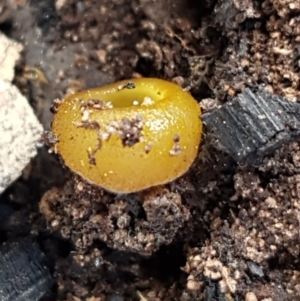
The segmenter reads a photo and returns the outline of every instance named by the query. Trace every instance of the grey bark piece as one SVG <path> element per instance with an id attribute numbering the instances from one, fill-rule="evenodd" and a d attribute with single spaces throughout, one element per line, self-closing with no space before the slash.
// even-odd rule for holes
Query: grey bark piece
<path id="1" fill-rule="evenodd" d="M 42 134 L 43 130 L 42 126 L 37 119 L 27 100 L 19 91 L 16 87 L 7 82 L 0 80 L 0 193 L 4 191 L 8 186 L 20 176 L 24 168 L 37 153 L 36 145 Z"/>
<path id="2" fill-rule="evenodd" d="M 20 53 L 23 49 L 23 46 L 15 41 L 8 38 L 3 34 L 0 31 L 0 80 L 3 80 L 12 81 L 14 77 L 14 69 L 16 61 L 20 58 Z"/>
<path id="3" fill-rule="evenodd" d="M 21 240 L 7 243 L 1 246 L 0 253 L 0 301 L 37 301 L 49 291 L 54 282 L 47 267 L 44 264 L 44 256 L 37 244 L 30 238 L 26 238 Z"/>
<path id="4" fill-rule="evenodd" d="M 217 141 L 221 146 L 223 150 L 239 163 L 244 163 L 253 164 L 258 163 L 267 155 L 271 154 L 282 145 L 300 137 L 300 104 L 289 101 L 277 95 L 273 95 L 268 93 L 261 88 L 254 92 L 247 88 L 244 92 L 240 94 L 235 98 L 216 110 L 203 115 L 203 119 L 209 132 L 213 132 Z"/>

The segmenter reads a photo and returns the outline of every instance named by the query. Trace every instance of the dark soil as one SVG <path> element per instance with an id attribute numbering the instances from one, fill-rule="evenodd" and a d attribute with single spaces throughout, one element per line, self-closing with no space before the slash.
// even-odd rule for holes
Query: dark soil
<path id="1" fill-rule="evenodd" d="M 23 176 L 2 195 L 0 201 L 0 242 L 31 235 L 36 237 L 44 253 L 56 283 L 49 299 L 98 301 L 145 300 L 269 301 L 300 300 L 300 224 L 300 148 L 298 142 L 291 143 L 264 160 L 260 166 L 239 166 L 230 158 L 215 148 L 206 136 L 199 158 L 187 175 L 168 185 L 137 194 L 115 196 L 84 182 L 70 173 L 55 156 L 42 149 L 38 156 L 24 172 Z M 292 101 L 299 99 L 300 37 L 300 4 L 295 0 L 231 0 L 227 1 L 157 0 L 16 0 L 9 1 L 0 19 L 2 30 L 9 36 L 24 43 L 23 61 L 18 66 L 15 82 L 29 99 L 45 129 L 49 129 L 52 118 L 49 108 L 55 98 L 61 98 L 68 92 L 101 85 L 121 79 L 144 76 L 163 78 L 177 83 L 189 90 L 199 102 L 206 98 L 216 99 L 221 103 L 247 88 L 263 84 L 268 91 L 285 97 Z"/>

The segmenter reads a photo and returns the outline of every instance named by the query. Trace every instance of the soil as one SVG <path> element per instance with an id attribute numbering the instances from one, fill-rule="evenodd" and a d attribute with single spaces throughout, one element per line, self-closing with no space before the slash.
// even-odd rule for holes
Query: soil
<path id="1" fill-rule="evenodd" d="M 27 168 L 20 179 L 7 189 L 0 199 L 0 242 L 31 235 L 36 237 L 46 257 L 48 265 L 56 283 L 47 299 L 54 300 L 120 301 L 125 300 L 208 300 L 224 300 L 269 301 L 300 300 L 300 235 L 300 149 L 299 142 L 292 142 L 256 166 L 239 166 L 225 154 L 215 148 L 207 134 L 202 145 L 199 158 L 187 174 L 170 184 L 140 193 L 127 195 L 113 195 L 87 183 L 75 176 L 45 147 Z M 54 100 L 63 97 L 66 93 L 134 77 L 157 77 L 176 82 L 189 91 L 201 103 L 213 98 L 221 104 L 245 89 L 262 83 L 268 91 L 296 102 L 300 97 L 299 77 L 300 61 L 300 3 L 295 0 L 231 0 L 227 1 L 147 0 L 13 0 L 4 2 L 0 17 L 0 29 L 24 45 L 23 57 L 16 71 L 15 83 L 28 98 L 45 129 L 49 131 L 52 118 L 50 108 Z"/>

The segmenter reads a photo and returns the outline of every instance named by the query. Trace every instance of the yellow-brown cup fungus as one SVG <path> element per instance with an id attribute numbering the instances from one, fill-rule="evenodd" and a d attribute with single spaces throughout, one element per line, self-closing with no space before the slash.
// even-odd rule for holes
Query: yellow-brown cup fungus
<path id="1" fill-rule="evenodd" d="M 66 97 L 57 108 L 52 125 L 52 132 L 57 138 L 54 148 L 71 170 L 80 175 L 87 181 L 98 185 L 109 191 L 119 193 L 127 193 L 139 191 L 149 187 L 169 182 L 186 172 L 194 160 L 197 154 L 202 132 L 201 114 L 199 106 L 189 93 L 183 91 L 181 87 L 173 83 L 158 79 L 144 78 L 122 81 L 102 87 L 85 90 Z"/>

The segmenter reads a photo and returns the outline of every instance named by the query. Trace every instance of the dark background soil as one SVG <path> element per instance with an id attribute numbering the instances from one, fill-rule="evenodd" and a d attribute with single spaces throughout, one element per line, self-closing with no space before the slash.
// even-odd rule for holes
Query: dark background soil
<path id="1" fill-rule="evenodd" d="M 38 156 L 24 172 L 23 176 L 2 195 L 0 201 L 0 242 L 30 235 L 35 237 L 46 256 L 47 263 L 56 283 L 48 299 L 55 300 L 119 301 L 124 300 L 228 300 L 265 301 L 300 300 L 299 242 L 300 194 L 300 157 L 299 142 L 290 143 L 258 166 L 239 166 L 230 158 L 215 148 L 208 134 L 204 138 L 201 155 L 188 174 L 165 187 L 127 196 L 115 196 L 87 184 L 64 168 L 56 157 L 41 149 Z M 292 101 L 299 99 L 300 37 L 300 6 L 297 1 L 281 0 L 254 1 L 250 0 L 211 1 L 156 0 L 30 0 L 4 2 L 6 10 L 2 11 L 0 28 L 9 36 L 24 44 L 23 58 L 16 71 L 15 83 L 28 98 L 45 129 L 49 130 L 52 117 L 49 109 L 55 97 L 61 98 L 68 92 L 101 85 L 121 79 L 144 76 L 162 78 L 173 81 L 188 89 L 199 102 L 206 98 L 212 98 L 223 103 L 247 87 L 263 84 L 268 91 L 285 97 Z M 30 75 L 25 67 L 34 68 Z"/>

